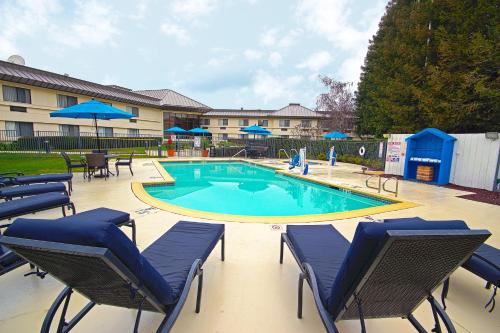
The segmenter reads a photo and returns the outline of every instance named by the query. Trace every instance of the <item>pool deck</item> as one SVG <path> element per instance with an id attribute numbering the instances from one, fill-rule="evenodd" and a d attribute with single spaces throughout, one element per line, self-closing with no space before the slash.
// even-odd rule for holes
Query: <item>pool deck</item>
<path id="1" fill-rule="evenodd" d="M 194 285 L 172 332 L 196 332 L 241 333 L 266 332 L 278 333 L 325 332 L 309 289 L 305 287 L 303 319 L 296 318 L 298 267 L 287 249 L 283 266 L 278 263 L 280 233 L 285 229 L 283 224 L 274 225 L 258 223 L 224 222 L 226 226 L 226 262 L 219 261 L 217 247 L 204 265 L 204 286 L 201 312 L 195 315 L 194 308 L 196 294 Z M 185 216 L 154 208 L 138 199 L 131 190 L 131 182 L 155 182 L 163 179 L 150 159 L 134 160 L 134 177 L 124 168 L 118 177 L 85 181 L 81 174 L 75 174 L 72 199 L 78 212 L 103 206 L 129 212 L 136 221 L 138 247 L 143 250 L 179 220 L 214 221 Z M 417 203 L 416 207 L 370 215 L 374 218 L 386 218 L 419 216 L 428 219 L 464 219 L 472 229 L 488 229 L 493 234 L 486 243 L 500 248 L 500 207 L 456 197 L 467 192 L 412 182 L 400 181 L 398 199 Z M 0 277 L 0 307 L 0 332 L 38 332 L 48 308 L 64 286 L 49 275 L 42 280 L 33 276 L 23 277 L 29 266 L 24 266 Z M 485 290 L 483 281 L 460 267 L 452 276 L 447 312 L 453 321 L 458 332 L 500 332 L 499 305 L 491 314 L 482 308 L 491 295 L 491 290 Z M 75 328 L 72 332 L 131 332 L 137 311 L 97 305 Z M 376 194 L 376 190 L 366 189 L 364 182 L 368 175 L 356 173 L 362 171 L 359 166 L 340 163 L 332 170 L 325 165 L 311 165 L 308 177 L 319 181 Z M 396 318 L 367 320 L 367 332 L 416 332 L 408 321 Z M 357 222 L 365 219 L 359 217 L 319 223 L 331 223 L 348 239 L 352 239 Z M 141 319 L 140 332 L 155 332 L 162 318 L 158 313 L 144 312 Z M 432 315 L 429 307 L 424 303 L 414 314 L 429 331 L 432 323 Z M 360 332 L 359 321 L 340 321 L 337 326 L 341 332 Z M 69 310 L 72 314 L 85 304 L 85 299 L 76 293 Z M 36 218 L 60 217 L 60 209 L 37 213 Z M 287 168 L 282 161 L 260 160 L 264 165 Z M 439 287 L 434 294 L 437 298 L 441 292 Z"/>

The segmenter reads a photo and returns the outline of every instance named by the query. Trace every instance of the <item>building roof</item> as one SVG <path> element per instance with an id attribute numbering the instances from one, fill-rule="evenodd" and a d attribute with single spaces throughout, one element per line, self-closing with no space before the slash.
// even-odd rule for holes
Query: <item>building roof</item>
<path id="1" fill-rule="evenodd" d="M 265 110 L 253 109 L 249 110 L 243 109 L 214 109 L 209 111 L 204 114 L 206 116 L 216 116 L 239 117 L 277 117 L 300 118 L 318 118 L 323 117 L 322 113 L 314 111 L 308 108 L 296 103 L 290 103 L 289 105 L 282 108 L 278 110 Z"/>
<path id="2" fill-rule="evenodd" d="M 180 107 L 191 108 L 207 109 L 211 109 L 210 107 L 194 100 L 186 96 L 169 89 L 161 89 L 157 90 L 138 90 L 133 92 L 143 95 L 159 99 L 162 105 L 168 105 Z"/>
<path id="3" fill-rule="evenodd" d="M 163 98 L 161 93 L 157 96 L 142 92 L 136 92 L 126 88 L 114 85 L 104 85 L 71 77 L 68 75 L 64 75 L 12 63 L 0 60 L 0 80 L 52 89 L 99 98 L 145 106 L 148 106 L 165 109 L 186 109 L 198 111 L 206 111 L 209 107 L 168 89 L 154 91 L 158 92 L 163 92 Z"/>

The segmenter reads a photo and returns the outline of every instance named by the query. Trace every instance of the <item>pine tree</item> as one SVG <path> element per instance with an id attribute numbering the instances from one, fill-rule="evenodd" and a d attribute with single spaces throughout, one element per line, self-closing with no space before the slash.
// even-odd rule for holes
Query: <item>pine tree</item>
<path id="1" fill-rule="evenodd" d="M 482 1 L 451 0 L 415 1 L 393 0 L 387 5 L 386 12 L 379 25 L 379 29 L 370 44 L 356 95 L 357 113 L 357 131 L 361 134 L 372 134 L 379 135 L 390 132 L 414 132 L 427 127 L 436 127 L 449 132 L 462 132 L 498 130 L 500 125 L 500 115 L 499 104 L 500 96 L 498 72 L 499 66 L 499 56 L 495 44 L 498 39 L 498 0 Z"/>

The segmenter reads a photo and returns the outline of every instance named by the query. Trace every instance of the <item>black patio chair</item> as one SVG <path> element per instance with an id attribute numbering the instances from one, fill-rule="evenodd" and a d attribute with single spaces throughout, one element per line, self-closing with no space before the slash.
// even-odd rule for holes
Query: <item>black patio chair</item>
<path id="1" fill-rule="evenodd" d="M 128 166 L 132 176 L 133 176 L 132 165 L 133 155 L 134 157 L 134 152 L 132 152 L 129 157 L 130 158 L 117 158 L 116 163 L 115 161 L 115 166 L 117 174 L 117 177 L 119 174 L 119 166 Z"/>
<path id="2" fill-rule="evenodd" d="M 287 225 L 287 231 L 281 235 L 280 263 L 283 263 L 283 244 L 287 244 L 300 268 L 298 300 L 298 317 L 302 318 L 302 304 L 303 282 L 307 281 L 312 290 L 315 302 L 327 332 L 338 332 L 334 322 L 341 320 L 360 319 L 361 331 L 366 333 L 365 318 L 388 318 L 393 317 L 406 318 L 419 333 L 427 332 L 412 314 L 416 308 L 426 300 L 430 303 L 434 320 L 434 332 L 442 332 L 441 321 L 448 332 L 456 332 L 453 324 L 439 303 L 432 297 L 432 292 L 482 244 L 491 234 L 486 230 L 469 230 L 463 221 L 451 221 L 449 222 L 428 222 L 419 224 L 359 222 L 352 244 L 348 242 L 339 232 L 330 225 Z"/>
<path id="3" fill-rule="evenodd" d="M 200 311 L 203 280 L 203 271 L 202 266 L 220 239 L 221 241 L 221 259 L 224 260 L 224 225 L 183 221 L 179 222 L 141 253 L 127 237 L 114 224 L 95 220 L 87 223 L 61 223 L 55 220 L 42 223 L 27 219 L 17 219 L 7 230 L 0 244 L 7 247 L 30 262 L 52 275 L 67 286 L 58 296 L 49 310 L 42 325 L 41 333 L 49 333 L 56 314 L 60 312 L 56 333 L 68 332 L 77 325 L 96 304 L 103 304 L 138 310 L 134 329 L 137 333 L 142 310 L 162 313 L 164 317 L 157 332 L 168 332 L 174 324 L 186 300 L 193 280 L 198 276 L 198 287 L 195 313 Z M 67 310 L 74 290 L 90 300 L 71 320 L 66 319 Z"/>
<path id="4" fill-rule="evenodd" d="M 102 177 L 104 177 L 106 181 L 107 180 L 109 173 L 108 164 L 104 153 L 94 153 L 90 154 L 86 154 L 87 167 L 88 175 L 88 180 L 91 181 L 92 176 L 95 176 L 96 171 L 100 171 Z"/>
<path id="5" fill-rule="evenodd" d="M 83 168 L 83 175 L 85 179 L 86 177 L 87 169 L 87 165 L 86 160 L 82 157 L 80 157 L 79 161 L 73 161 L 66 152 L 61 152 L 61 154 L 65 161 L 67 167 L 68 173 L 72 173 L 73 168 Z"/>

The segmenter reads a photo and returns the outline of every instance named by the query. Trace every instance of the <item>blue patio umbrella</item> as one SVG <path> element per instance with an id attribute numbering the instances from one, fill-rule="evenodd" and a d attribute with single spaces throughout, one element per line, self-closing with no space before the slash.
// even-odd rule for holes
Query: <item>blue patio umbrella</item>
<path id="1" fill-rule="evenodd" d="M 101 102 L 92 99 L 88 101 L 55 111 L 50 113 L 50 117 L 77 118 L 75 119 L 93 119 L 96 131 L 98 150 L 101 151 L 97 121 L 98 119 L 102 120 L 121 119 L 129 119 L 134 117 L 134 115 Z"/>
<path id="2" fill-rule="evenodd" d="M 267 136 L 272 134 L 270 131 L 264 128 L 257 125 L 251 125 L 253 126 L 246 127 L 240 130 L 240 131 L 251 134 L 254 134 L 254 137 L 255 139 L 255 135 L 260 135 Z"/>
<path id="3" fill-rule="evenodd" d="M 341 132 L 335 131 L 331 131 L 333 132 L 328 133 L 322 137 L 329 139 L 345 139 L 349 138 L 349 136 Z"/>
<path id="4" fill-rule="evenodd" d="M 175 134 L 186 134 L 187 132 L 187 131 L 179 127 L 171 127 L 173 128 L 166 129 L 165 132 Z"/>
<path id="5" fill-rule="evenodd" d="M 188 131 L 188 132 L 194 135 L 207 135 L 211 134 L 208 130 L 201 128 L 194 128 Z"/>

